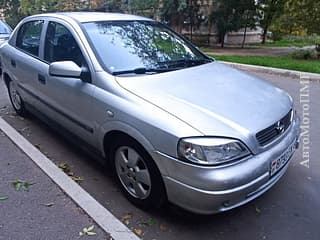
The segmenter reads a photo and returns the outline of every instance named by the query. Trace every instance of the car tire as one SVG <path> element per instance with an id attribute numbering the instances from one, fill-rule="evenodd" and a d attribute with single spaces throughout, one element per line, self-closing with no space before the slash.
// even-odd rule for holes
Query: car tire
<path id="1" fill-rule="evenodd" d="M 24 102 L 19 93 L 17 90 L 15 83 L 11 80 L 10 80 L 7 85 L 8 89 L 8 92 L 11 103 L 13 107 L 17 114 L 24 117 L 24 115 L 25 117 L 27 112 L 26 111 Z"/>
<path id="2" fill-rule="evenodd" d="M 110 153 L 110 159 L 113 166 L 114 173 L 122 191 L 129 201 L 141 208 L 146 209 L 156 209 L 162 207 L 166 201 L 166 196 L 164 184 L 160 173 L 156 165 L 151 157 L 141 145 L 134 140 L 129 138 L 125 138 L 117 141 L 112 145 Z"/>

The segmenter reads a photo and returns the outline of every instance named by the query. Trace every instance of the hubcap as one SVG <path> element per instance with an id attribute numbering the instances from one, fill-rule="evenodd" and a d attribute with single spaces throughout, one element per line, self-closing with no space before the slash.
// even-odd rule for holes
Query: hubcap
<path id="1" fill-rule="evenodd" d="M 20 110 L 21 108 L 21 100 L 20 96 L 15 87 L 15 86 L 11 80 L 10 82 L 10 94 L 13 106 L 16 108 L 14 109 Z"/>
<path id="2" fill-rule="evenodd" d="M 122 146 L 116 151 L 115 158 L 115 163 L 117 175 L 119 178 L 122 184 L 129 193 L 134 197 L 140 199 L 144 199 L 148 197 L 150 193 L 151 189 L 151 180 L 148 168 L 144 160 L 135 150 L 131 148 L 126 146 Z"/>

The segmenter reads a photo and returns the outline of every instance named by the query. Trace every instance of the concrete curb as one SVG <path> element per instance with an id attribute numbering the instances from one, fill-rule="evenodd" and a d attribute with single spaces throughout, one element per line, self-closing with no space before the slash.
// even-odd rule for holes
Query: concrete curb
<path id="1" fill-rule="evenodd" d="M 17 146 L 55 182 L 66 194 L 94 220 L 102 229 L 111 235 L 114 240 L 139 240 L 140 238 L 136 235 L 99 203 L 87 192 L 71 179 L 43 154 L 29 142 L 4 120 L 0 116 L 0 128 Z"/>
<path id="2" fill-rule="evenodd" d="M 232 62 L 218 61 L 218 62 L 237 68 L 237 69 L 246 70 L 263 73 L 280 75 L 281 76 L 296 78 L 306 80 L 315 81 L 320 82 L 320 74 L 317 74 L 305 72 L 291 70 L 281 69 L 269 67 L 258 66 L 254 65 L 242 64 Z"/>

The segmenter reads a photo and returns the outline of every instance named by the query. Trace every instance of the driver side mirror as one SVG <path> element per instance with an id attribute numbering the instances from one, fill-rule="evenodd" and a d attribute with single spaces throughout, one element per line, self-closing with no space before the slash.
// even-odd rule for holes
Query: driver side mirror
<path id="1" fill-rule="evenodd" d="M 84 81 L 87 82 L 91 82 L 90 75 L 90 74 L 87 68 L 82 68 L 72 61 L 57 61 L 59 62 L 54 62 L 49 65 L 49 75 L 53 76 L 71 78 L 79 78 Z"/>

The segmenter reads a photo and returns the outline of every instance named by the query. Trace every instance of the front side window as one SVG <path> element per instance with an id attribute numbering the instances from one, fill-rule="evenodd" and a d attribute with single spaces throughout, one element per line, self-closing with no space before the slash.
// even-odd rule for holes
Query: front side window
<path id="1" fill-rule="evenodd" d="M 143 72 L 149 69 L 151 71 L 164 71 L 167 69 L 176 69 L 194 66 L 211 61 L 199 51 L 189 43 L 169 29 L 160 23 L 151 21 L 103 21 L 99 22 L 94 22 L 82 23 L 91 44 L 103 66 L 115 75 L 120 73 L 129 73 L 131 69 L 133 73 Z"/>
<path id="2" fill-rule="evenodd" d="M 39 49 L 41 33 L 43 25 L 43 21 L 39 20 L 35 21 L 31 21 L 24 24 L 23 24 L 19 30 L 17 37 L 16 43 L 16 47 L 17 47 L 35 56 L 39 56 Z"/>
<path id="3" fill-rule="evenodd" d="M 46 34 L 45 41 L 44 56 L 44 60 L 50 63 L 58 61 L 72 61 L 76 63 L 80 68 L 84 63 L 84 58 L 78 44 L 70 31 L 66 27 L 61 24 L 54 22 L 49 22 Z"/>

